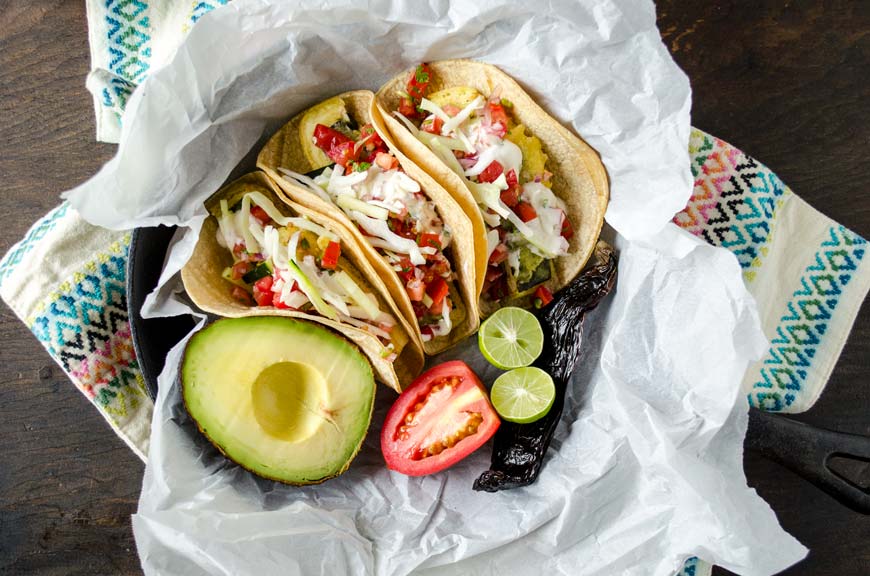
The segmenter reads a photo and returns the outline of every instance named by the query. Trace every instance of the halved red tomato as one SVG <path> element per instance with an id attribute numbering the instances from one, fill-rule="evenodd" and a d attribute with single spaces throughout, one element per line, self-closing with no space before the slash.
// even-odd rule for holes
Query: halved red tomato
<path id="1" fill-rule="evenodd" d="M 434 473 L 452 466 L 476 450 L 492 437 L 500 425 L 500 421 L 489 400 L 487 391 L 475 373 L 463 361 L 449 361 L 436 366 L 421 375 L 399 397 L 388 412 L 381 433 L 381 447 L 388 468 L 410 476 L 420 476 Z"/>

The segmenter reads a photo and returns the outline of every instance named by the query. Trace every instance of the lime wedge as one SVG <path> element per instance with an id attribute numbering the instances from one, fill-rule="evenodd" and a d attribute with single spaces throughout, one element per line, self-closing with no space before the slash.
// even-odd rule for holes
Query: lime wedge
<path id="1" fill-rule="evenodd" d="M 555 399 L 555 387 L 551 377 L 544 371 L 536 367 L 526 367 L 513 370 L 501 375 L 495 380 L 490 395 L 491 401 L 495 409 L 504 420 L 524 424 L 533 422 L 541 418 L 548 413 Z"/>
<path id="2" fill-rule="evenodd" d="M 544 339 L 542 329 L 538 320 L 532 313 L 518 307 L 505 307 L 498 310 L 483 323 L 478 333 L 479 347 L 481 352 L 490 363 L 504 371 L 529 365 L 541 354 Z"/>

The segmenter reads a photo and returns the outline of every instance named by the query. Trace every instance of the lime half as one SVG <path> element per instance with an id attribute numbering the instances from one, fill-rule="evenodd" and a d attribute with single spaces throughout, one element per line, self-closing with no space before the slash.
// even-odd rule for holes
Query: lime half
<path id="1" fill-rule="evenodd" d="M 506 307 L 498 310 L 483 323 L 478 333 L 479 348 L 486 359 L 495 366 L 503 370 L 508 370 L 530 365 L 541 353 L 544 339 L 543 332 L 539 322 L 533 314 L 523 309 L 515 307 Z"/>
<path id="2" fill-rule="evenodd" d="M 555 395 L 555 386 L 549 374 L 536 367 L 526 367 L 513 370 L 501 375 L 495 380 L 490 395 L 492 404 L 502 418 L 512 422 L 524 424 L 533 422 L 541 418 L 549 412 L 554 401 Z"/>

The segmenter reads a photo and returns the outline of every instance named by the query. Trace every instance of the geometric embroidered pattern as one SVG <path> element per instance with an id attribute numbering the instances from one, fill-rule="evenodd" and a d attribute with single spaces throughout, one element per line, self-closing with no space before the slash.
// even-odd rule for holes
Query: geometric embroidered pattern
<path id="1" fill-rule="evenodd" d="M 845 287 L 849 283 L 864 257 L 867 249 L 867 241 L 842 226 L 831 226 L 828 231 L 828 238 L 822 242 L 815 254 L 814 259 L 805 269 L 800 280 L 800 285 L 786 305 L 768 351 L 762 361 L 759 380 L 755 382 L 748 396 L 750 405 L 769 411 L 781 411 L 792 404 L 807 378 L 809 368 L 823 338 Z"/>
<path id="2" fill-rule="evenodd" d="M 147 3 L 140 0 L 105 0 L 109 58 L 109 70 L 118 77 L 132 84 L 139 84 L 145 77 L 149 69 L 151 32 Z M 108 94 L 104 90 L 103 97 Z"/>
<path id="3" fill-rule="evenodd" d="M 699 560 L 697 557 L 692 557 L 687 559 L 683 567 L 675 576 L 696 576 L 696 572 Z"/>
<path id="4" fill-rule="evenodd" d="M 0 286 L 6 277 L 10 275 L 20 263 L 26 254 L 30 252 L 48 232 L 52 230 L 58 221 L 65 216 L 69 208 L 68 202 L 64 202 L 48 213 L 33 225 L 25 237 L 9 250 L 5 256 L 0 262 Z"/>
<path id="5" fill-rule="evenodd" d="M 72 279 L 62 284 L 40 304 L 28 324 L 36 337 L 71 377 L 84 394 L 109 414 L 119 418 L 126 416 L 128 410 L 136 407 L 145 394 L 144 384 L 133 350 L 128 320 L 125 283 L 126 267 L 130 238 L 129 233 L 73 275 Z"/>
<path id="6" fill-rule="evenodd" d="M 213 0 L 207 1 L 193 0 L 191 3 L 191 12 L 189 18 L 190 24 L 194 24 L 204 15 L 219 6 L 227 5 L 228 0 Z"/>
<path id="7" fill-rule="evenodd" d="M 109 81 L 109 85 L 103 88 L 102 92 L 103 100 L 103 106 L 114 111 L 118 118 L 120 120 L 129 98 L 136 86 L 136 85 L 124 79 L 116 77 L 112 77 Z"/>
<path id="8" fill-rule="evenodd" d="M 692 197 L 684 210 L 675 215 L 673 220 L 677 225 L 713 245 L 727 248 L 736 256 L 743 270 L 744 280 L 748 283 L 754 281 L 757 269 L 768 252 L 768 243 L 772 233 L 777 209 L 782 205 L 784 196 L 791 193 L 776 175 L 737 149 L 718 139 L 693 129 L 690 140 L 691 166 L 695 179 Z"/>

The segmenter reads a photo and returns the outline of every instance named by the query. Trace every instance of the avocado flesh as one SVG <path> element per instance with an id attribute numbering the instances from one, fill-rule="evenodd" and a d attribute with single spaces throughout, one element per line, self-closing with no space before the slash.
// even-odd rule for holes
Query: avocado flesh
<path id="1" fill-rule="evenodd" d="M 324 328 L 304 321 L 278 317 L 247 317 L 219 320 L 194 335 L 188 344 L 182 368 L 182 393 L 189 413 L 209 440 L 230 459 L 258 475 L 291 484 L 317 483 L 342 473 L 359 450 L 370 422 L 375 392 L 373 372 L 368 361 L 354 345 Z"/>

